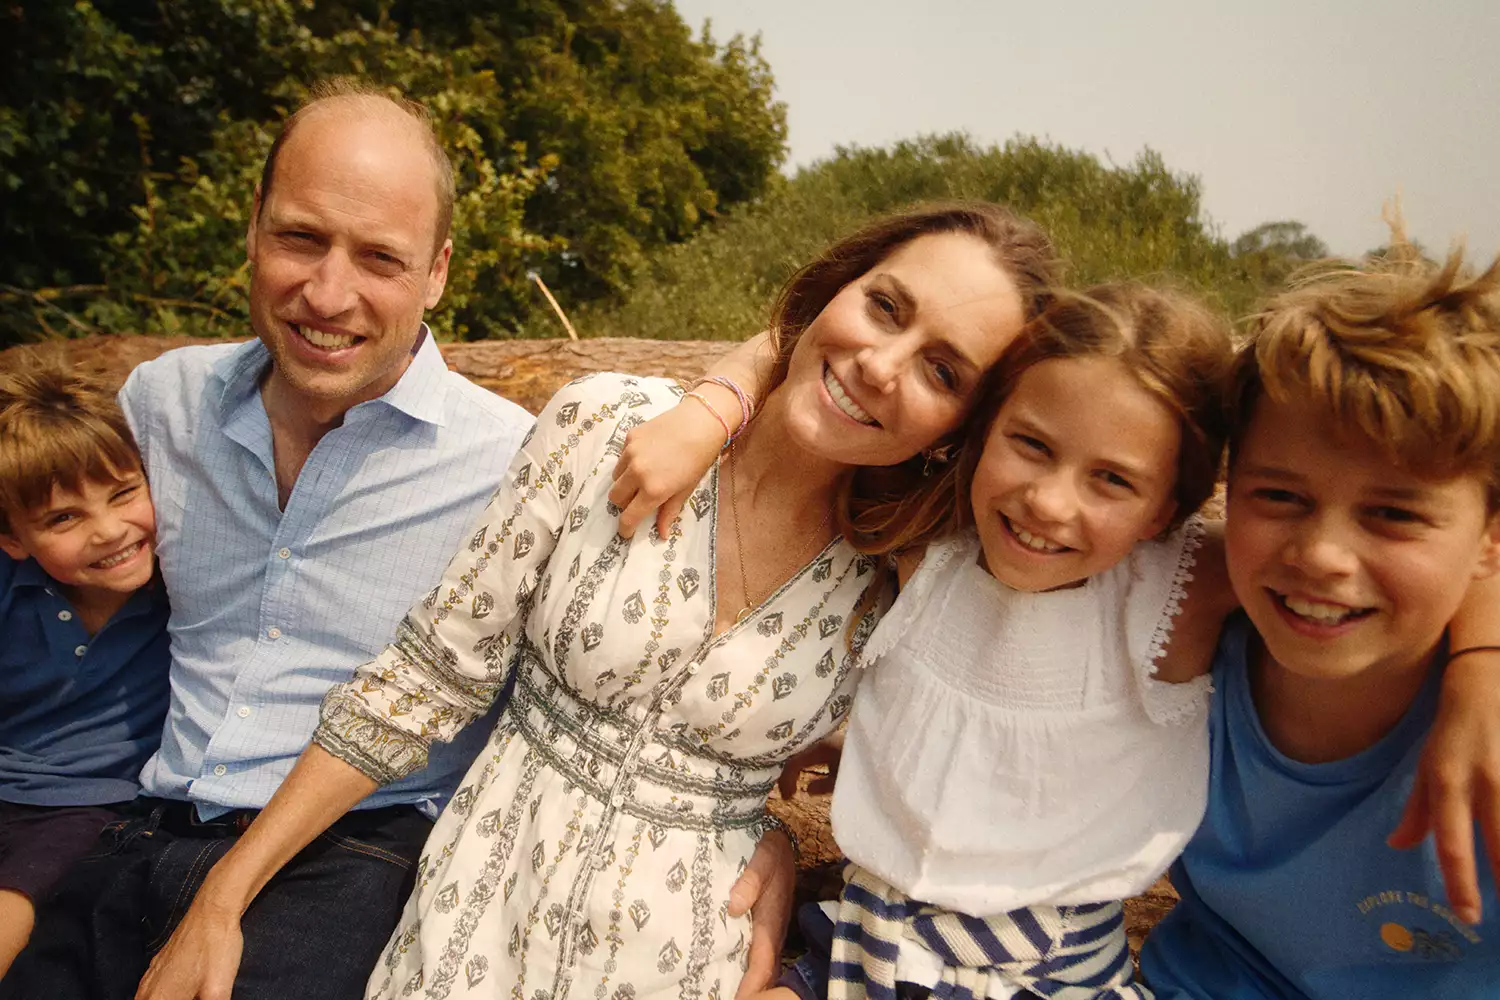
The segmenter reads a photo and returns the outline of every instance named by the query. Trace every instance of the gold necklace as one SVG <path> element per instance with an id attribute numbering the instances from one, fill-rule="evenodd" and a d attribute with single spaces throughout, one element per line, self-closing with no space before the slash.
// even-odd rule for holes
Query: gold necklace
<path id="1" fill-rule="evenodd" d="M 737 501 L 737 483 L 735 471 L 735 447 L 731 442 L 727 461 L 732 515 L 734 520 L 734 533 L 738 566 L 744 604 L 735 617 L 735 623 L 739 624 L 750 614 L 756 605 L 752 600 L 746 577 L 739 515 Z M 816 550 L 814 546 L 820 538 L 832 514 L 831 503 L 811 537 L 810 544 L 805 546 L 795 565 L 801 567 Z"/>

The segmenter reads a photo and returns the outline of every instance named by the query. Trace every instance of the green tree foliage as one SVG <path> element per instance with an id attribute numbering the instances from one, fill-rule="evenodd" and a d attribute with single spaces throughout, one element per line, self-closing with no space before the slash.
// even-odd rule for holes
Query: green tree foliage
<path id="1" fill-rule="evenodd" d="M 1203 292 L 1234 315 L 1242 315 L 1268 286 L 1263 276 L 1275 254 L 1322 246 L 1298 224 L 1230 246 L 1217 235 L 1202 213 L 1198 179 L 1173 172 L 1149 149 L 1125 166 L 1106 164 L 1094 156 L 1025 137 L 983 148 L 963 135 L 950 134 L 900 142 L 886 149 L 847 148 L 803 170 L 758 203 L 740 210 L 684 244 L 664 248 L 630 294 L 578 316 L 579 326 L 592 334 L 676 338 L 740 337 L 765 325 L 770 301 L 792 272 L 840 235 L 870 218 L 921 201 L 974 198 L 1006 203 L 1046 227 L 1070 266 L 1070 281 L 1079 285 L 1123 276 L 1154 279 L 1169 275 Z"/>
<path id="2" fill-rule="evenodd" d="M 1230 246 L 1236 262 L 1248 280 L 1261 287 L 1270 288 L 1280 285 L 1296 270 L 1309 262 L 1329 257 L 1330 251 L 1326 244 L 1310 232 L 1304 224 L 1294 221 L 1275 221 L 1261 224 L 1238 237 Z"/>
<path id="3" fill-rule="evenodd" d="M 754 43 L 694 37 L 667 0 L 81 0 L 15 0 L 0 16 L 0 341 L 96 330 L 244 335 L 246 278 L 242 249 L 251 191 L 276 125 L 319 77 L 361 75 L 426 101 L 458 170 L 454 269 L 434 326 L 460 337 L 556 333 L 525 277 L 535 269 L 570 303 L 621 292 L 656 249 L 687 237 L 725 208 L 760 196 L 785 153 L 785 109 L 773 99 L 771 74 Z"/>

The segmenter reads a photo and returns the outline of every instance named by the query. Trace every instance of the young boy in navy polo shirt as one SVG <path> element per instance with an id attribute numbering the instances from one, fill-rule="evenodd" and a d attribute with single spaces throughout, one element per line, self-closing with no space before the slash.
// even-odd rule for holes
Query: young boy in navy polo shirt
<path id="1" fill-rule="evenodd" d="M 33 907 L 63 872 L 89 850 L 105 825 L 117 817 L 111 808 L 135 797 L 139 770 L 159 743 L 168 698 L 167 600 L 155 572 L 154 513 L 134 439 L 112 392 L 100 380 L 71 370 L 56 356 L 33 351 L 20 354 L 0 372 L 0 638 L 0 977 L 26 942 L 33 922 Z"/>
<path id="2" fill-rule="evenodd" d="M 1477 1000 L 1500 993 L 1499 902 L 1488 859 L 1479 857 L 1479 902 L 1489 920 L 1477 924 L 1469 902 L 1448 904 L 1433 842 L 1400 851 L 1386 844 L 1411 790 L 1447 665 L 1461 657 L 1495 657 L 1495 647 L 1449 648 L 1445 627 L 1476 581 L 1492 577 L 1500 564 L 1500 261 L 1479 278 L 1465 276 L 1457 252 L 1443 268 L 1427 262 L 1398 234 L 1386 259 L 1323 274 L 1286 292 L 1256 318 L 1237 362 L 1225 539 L 1229 578 L 1245 612 L 1226 625 L 1214 664 L 1210 796 L 1206 817 L 1170 875 L 1183 900 L 1147 939 L 1141 970 L 1159 1000 L 1378 1000 L 1415 997 Z"/>

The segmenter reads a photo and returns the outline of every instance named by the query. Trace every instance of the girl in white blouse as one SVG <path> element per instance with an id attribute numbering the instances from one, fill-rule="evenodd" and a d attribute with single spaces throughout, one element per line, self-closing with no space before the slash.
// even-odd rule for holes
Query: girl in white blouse
<path id="1" fill-rule="evenodd" d="M 862 686 L 851 716 L 833 810 L 834 835 L 852 862 L 837 915 L 827 989 L 830 997 L 890 996 L 899 982 L 955 996 L 1135 996 L 1120 900 L 1149 888 L 1181 850 L 1202 817 L 1207 782 L 1206 677 L 1218 615 L 1195 615 L 1173 634 L 1205 529 L 1192 515 L 1212 491 L 1223 441 L 1221 386 L 1232 349 L 1226 328 L 1207 311 L 1183 297 L 1132 285 L 1108 285 L 1059 301 L 1031 325 L 998 371 L 998 386 L 952 473 L 962 531 L 930 546 L 864 653 L 881 661 Z"/>

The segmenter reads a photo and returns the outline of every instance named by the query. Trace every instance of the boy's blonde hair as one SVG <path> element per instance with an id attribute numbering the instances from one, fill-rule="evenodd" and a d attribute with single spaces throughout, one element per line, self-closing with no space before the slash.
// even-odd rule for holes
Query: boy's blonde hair
<path id="1" fill-rule="evenodd" d="M 925 544 L 973 521 L 969 494 L 990 430 L 1011 390 L 1028 369 L 1049 359 L 1105 357 L 1118 359 L 1138 382 L 1178 417 L 1181 433 L 1172 527 L 1197 510 L 1212 493 L 1221 466 L 1226 430 L 1222 399 L 1233 352 L 1228 323 L 1188 293 L 1130 282 L 1100 284 L 1081 292 L 1055 292 L 1051 303 L 1028 325 L 988 377 L 987 387 L 951 460 L 933 472 L 924 485 L 905 499 L 907 517 L 880 519 L 866 516 L 852 542 L 864 551 L 881 554 Z"/>
<path id="2" fill-rule="evenodd" d="M 1399 217 L 1391 218 L 1392 240 L 1388 251 L 1360 262 L 1326 262 L 1305 273 L 1252 319 L 1249 334 L 1236 359 L 1231 392 L 1231 457 L 1246 431 L 1258 399 L 1264 394 L 1277 401 L 1304 400 L 1319 408 L 1336 427 L 1357 434 L 1383 450 L 1394 464 L 1422 475 L 1447 476 L 1478 473 L 1484 477 L 1490 512 L 1500 511 L 1500 256 L 1478 277 L 1464 266 L 1464 249 L 1455 246 L 1442 265 L 1426 260 L 1406 236 Z"/>
<path id="3" fill-rule="evenodd" d="M 39 509 L 47 504 L 56 485 L 76 492 L 86 480 L 109 482 L 141 467 L 138 449 L 112 388 L 101 378 L 68 365 L 60 351 L 26 348 L 10 351 L 0 372 L 0 531 L 11 533 L 11 517 Z"/>

